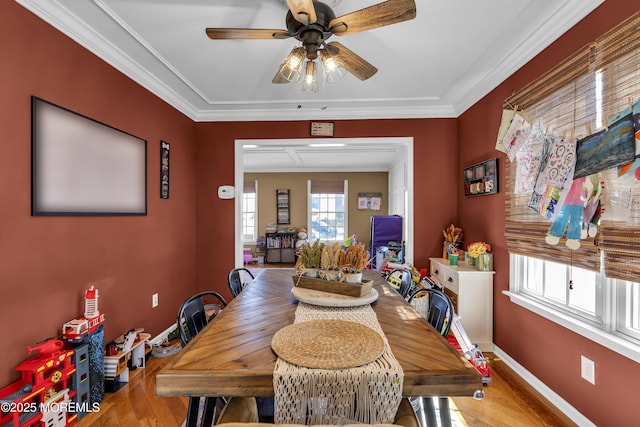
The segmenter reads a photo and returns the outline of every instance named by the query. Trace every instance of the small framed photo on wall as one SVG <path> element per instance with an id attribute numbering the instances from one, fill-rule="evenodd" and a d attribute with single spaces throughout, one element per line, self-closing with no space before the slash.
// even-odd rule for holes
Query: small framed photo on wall
<path id="1" fill-rule="evenodd" d="M 465 196 L 473 196 L 495 194 L 498 192 L 498 158 L 493 158 L 481 163 L 473 165 L 464 169 L 464 192 Z"/>
<path id="2" fill-rule="evenodd" d="M 169 162 L 170 144 L 167 142 L 161 141 L 160 156 L 160 197 L 164 199 L 169 199 Z"/>

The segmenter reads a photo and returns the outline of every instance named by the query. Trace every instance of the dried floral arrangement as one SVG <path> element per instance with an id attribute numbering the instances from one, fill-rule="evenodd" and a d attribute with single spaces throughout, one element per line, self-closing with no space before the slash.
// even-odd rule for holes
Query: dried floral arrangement
<path id="1" fill-rule="evenodd" d="M 296 264 L 296 269 L 300 270 L 302 268 L 320 268 L 323 248 L 324 245 L 319 241 L 321 240 L 317 240 L 311 245 L 305 245 L 301 247 L 297 263 Z"/>
<path id="2" fill-rule="evenodd" d="M 343 245 L 338 242 L 330 244 L 325 244 L 322 249 L 321 259 L 320 264 L 320 268 L 324 270 L 338 270 L 340 266 L 340 256 L 343 251 Z"/>
<path id="3" fill-rule="evenodd" d="M 342 272 L 347 273 L 360 273 L 367 266 L 369 259 L 369 253 L 361 242 L 357 244 L 347 247 L 346 250 L 341 252 L 339 263 Z"/>
<path id="4" fill-rule="evenodd" d="M 456 247 L 460 247 L 463 241 L 463 233 L 462 229 L 452 224 L 443 231 L 444 238 L 446 243 L 452 246 Z"/>

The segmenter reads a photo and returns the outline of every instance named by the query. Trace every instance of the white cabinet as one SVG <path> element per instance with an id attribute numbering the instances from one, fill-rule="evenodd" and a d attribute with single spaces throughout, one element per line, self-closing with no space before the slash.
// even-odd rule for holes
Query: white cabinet
<path id="1" fill-rule="evenodd" d="M 440 258 L 430 258 L 430 273 L 432 277 L 443 289 L 453 302 L 455 310 L 459 317 L 460 321 L 472 344 L 476 344 L 481 351 L 493 351 L 493 271 L 479 271 L 469 264 L 461 262 L 456 266 L 450 266 L 448 260 Z"/>

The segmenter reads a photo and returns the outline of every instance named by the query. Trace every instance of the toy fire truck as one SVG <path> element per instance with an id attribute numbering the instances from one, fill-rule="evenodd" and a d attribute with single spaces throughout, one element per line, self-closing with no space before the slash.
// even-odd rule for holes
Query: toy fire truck
<path id="1" fill-rule="evenodd" d="M 104 314 L 100 313 L 98 309 L 98 290 L 91 286 L 85 293 L 85 307 L 84 316 L 78 319 L 74 319 L 68 322 L 63 325 L 63 338 L 70 342 L 78 343 L 84 341 L 87 336 L 103 328 L 105 320 Z"/>

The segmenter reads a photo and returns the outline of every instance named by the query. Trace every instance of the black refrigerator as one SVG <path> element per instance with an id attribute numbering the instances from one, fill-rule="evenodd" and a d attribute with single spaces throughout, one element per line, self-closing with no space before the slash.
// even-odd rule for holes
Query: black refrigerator
<path id="1" fill-rule="evenodd" d="M 371 269 L 377 269 L 378 248 L 383 247 L 387 247 L 400 253 L 404 253 L 403 234 L 403 220 L 401 216 L 397 215 L 378 215 L 371 217 L 370 227 L 371 231 L 370 249 Z M 401 255 L 400 263 L 404 262 L 404 256 Z"/>

